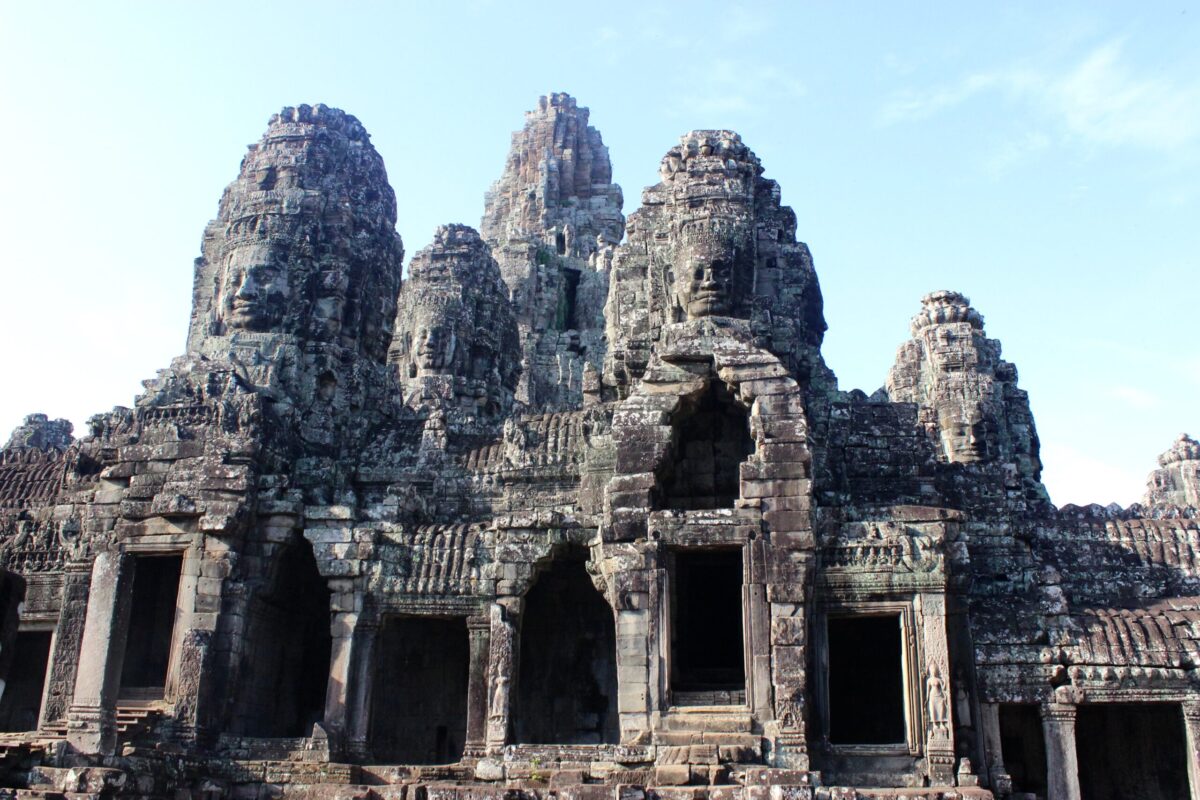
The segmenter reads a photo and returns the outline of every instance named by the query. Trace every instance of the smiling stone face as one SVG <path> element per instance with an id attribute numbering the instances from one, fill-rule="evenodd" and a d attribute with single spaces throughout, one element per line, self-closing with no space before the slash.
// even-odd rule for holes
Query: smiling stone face
<path id="1" fill-rule="evenodd" d="M 287 107 L 272 118 L 262 140 L 249 148 L 237 179 L 226 188 L 215 218 L 206 229 L 202 257 L 197 263 L 192 324 L 189 333 L 189 351 L 225 347 L 217 338 L 240 332 L 280 334 L 309 342 L 342 347 L 375 361 L 384 362 L 401 278 L 403 246 L 395 229 L 395 202 L 380 156 L 370 145 L 366 131 L 354 117 L 324 106 Z"/>
<path id="2" fill-rule="evenodd" d="M 228 255 L 221 281 L 218 314 L 226 329 L 265 332 L 275 329 L 281 322 L 292 296 L 289 265 L 278 247 L 264 242 L 236 246 Z"/>
<path id="3" fill-rule="evenodd" d="M 686 319 L 697 319 L 702 317 L 732 315 L 738 307 L 740 299 L 740 271 L 752 270 L 754 265 L 741 263 L 745 246 L 735 224 L 725 225 L 708 221 L 690 223 L 684 228 L 675 252 L 673 285 L 679 308 L 683 310 Z"/>

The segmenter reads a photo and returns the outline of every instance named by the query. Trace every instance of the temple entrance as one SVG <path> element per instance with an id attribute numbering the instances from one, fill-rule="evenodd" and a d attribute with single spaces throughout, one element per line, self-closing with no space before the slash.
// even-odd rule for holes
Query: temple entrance
<path id="1" fill-rule="evenodd" d="M 1100 704 L 1079 706 L 1076 723 L 1076 744 L 1082 800 L 1120 800 L 1137 797 L 1141 800 L 1186 800 L 1189 796 L 1185 727 L 1179 704 L 1146 703 L 1142 704 Z"/>
<path id="2" fill-rule="evenodd" d="M 0 703 L 0 730 L 11 732 L 36 730 L 39 722 L 52 636 L 52 631 L 18 631 L 13 647 L 14 657 Z"/>
<path id="3" fill-rule="evenodd" d="M 831 616 L 827 620 L 828 659 L 828 706 L 830 743 L 840 745 L 869 745 L 902 744 L 907 740 L 905 718 L 903 650 L 900 615 Z"/>
<path id="4" fill-rule="evenodd" d="M 237 712 L 231 724 L 231 732 L 255 737 L 298 737 L 310 735 L 314 724 L 323 718 L 331 652 L 330 613 L 330 591 L 319 571 L 310 545 L 304 540 L 285 546 L 279 553 L 273 566 L 270 590 L 255 597 L 250 606 Z"/>
<path id="5" fill-rule="evenodd" d="M 673 551 L 670 562 L 671 594 L 671 680 L 672 702 L 677 705 L 741 704 L 745 702 L 745 666 L 743 624 L 743 575 L 742 550 L 738 549 Z"/>
<path id="6" fill-rule="evenodd" d="M 379 634 L 378 655 L 372 693 L 371 728 L 371 749 L 376 761 L 407 764 L 442 764 L 458 762 L 462 757 L 466 735 L 469 668 L 469 644 L 465 618 L 393 617 L 388 619 Z"/>
<path id="7" fill-rule="evenodd" d="M 1001 704 L 998 709 L 1002 756 L 1005 772 L 1011 777 L 1014 791 L 1034 794 L 1044 797 L 1047 792 L 1047 772 L 1044 734 L 1038 706 L 1031 704 Z"/>
<path id="8" fill-rule="evenodd" d="M 526 596 L 521 622 L 517 702 L 515 708 L 515 738 L 518 743 L 560 744 L 592 744 L 619 742 L 617 695 L 615 623 L 612 608 L 591 582 L 586 570 L 586 552 L 581 547 L 554 561 L 547 572 L 541 574 Z"/>
<path id="9" fill-rule="evenodd" d="M 145 699 L 162 698 L 170 664 L 175 625 L 178 609 L 178 592 L 183 559 L 181 555 L 135 556 L 131 609 L 122 670 L 120 695 L 124 698 Z"/>
<path id="10" fill-rule="evenodd" d="M 753 453 L 754 443 L 749 430 L 747 410 L 738 403 L 722 381 L 712 380 L 699 400 L 679 409 L 673 422 L 673 451 L 658 476 L 657 508 L 680 510 L 732 508 L 740 493 L 739 465 Z"/>

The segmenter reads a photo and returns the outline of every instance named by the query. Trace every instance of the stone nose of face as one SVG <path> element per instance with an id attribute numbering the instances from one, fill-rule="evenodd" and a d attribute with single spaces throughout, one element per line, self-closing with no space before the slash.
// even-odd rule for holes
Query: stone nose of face
<path id="1" fill-rule="evenodd" d="M 256 297 L 258 293 L 258 284 L 254 274 L 253 270 L 247 270 L 243 275 L 237 290 L 235 296 L 239 298 L 248 299 Z"/>

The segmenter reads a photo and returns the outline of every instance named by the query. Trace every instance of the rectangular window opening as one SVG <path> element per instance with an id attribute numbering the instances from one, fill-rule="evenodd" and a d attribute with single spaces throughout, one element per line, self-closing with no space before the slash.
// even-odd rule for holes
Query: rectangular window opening
<path id="1" fill-rule="evenodd" d="M 127 698 L 140 697 L 147 699 L 161 696 L 166 683 L 177 611 L 179 586 L 183 559 L 181 555 L 141 556 L 135 558 L 131 610 L 121 680 L 122 695 Z"/>
<path id="2" fill-rule="evenodd" d="M 461 760 L 465 746 L 469 673 L 469 640 L 465 618 L 415 617 L 389 617 L 379 635 L 371 716 L 371 748 L 374 759 L 382 763 L 411 764 L 449 764 Z"/>
<path id="3" fill-rule="evenodd" d="M 13 660 L 0 704 L 0 730 L 8 732 L 33 731 L 38 727 L 52 637 L 52 631 L 22 631 L 17 633 L 13 648 Z"/>
<path id="4" fill-rule="evenodd" d="M 841 745 L 901 745 L 907 743 L 906 729 L 903 640 L 900 614 L 831 617 L 827 618 L 828 654 L 829 729 L 831 743 Z"/>
<path id="5" fill-rule="evenodd" d="M 998 709 L 1002 753 L 1005 772 L 1011 777 L 1014 791 L 1045 796 L 1047 791 L 1047 773 L 1044 735 L 1038 706 L 1033 704 L 1001 704 Z"/>
<path id="6" fill-rule="evenodd" d="M 1123 703 L 1119 704 L 1085 704 L 1078 707 L 1076 723 L 1076 741 L 1081 795 L 1088 800 L 1122 800 L 1135 797 L 1141 800 L 1171 800 L 1189 797 L 1186 733 L 1180 704 L 1164 703 Z"/>
<path id="7" fill-rule="evenodd" d="M 745 676 L 742 596 L 743 592 L 743 572 L 742 553 L 739 549 L 680 551 L 674 553 L 671 581 L 672 654 L 671 665 L 673 699 L 676 705 L 745 704 Z"/>

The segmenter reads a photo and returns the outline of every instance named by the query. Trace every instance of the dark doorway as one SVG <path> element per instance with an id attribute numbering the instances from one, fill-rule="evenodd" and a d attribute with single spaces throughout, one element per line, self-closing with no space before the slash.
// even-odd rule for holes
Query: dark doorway
<path id="1" fill-rule="evenodd" d="M 277 555 L 269 590 L 256 596 L 250 605 L 237 709 L 230 730 L 241 735 L 265 737 L 298 737 L 310 735 L 313 725 L 323 719 L 331 652 L 330 611 L 330 590 L 320 574 L 310 545 L 305 540 L 286 545 Z"/>
<path id="2" fill-rule="evenodd" d="M 901 744 L 906 743 L 904 701 L 902 637 L 900 615 L 862 616 L 832 616 L 827 619 L 829 680 L 829 726 L 831 743 L 852 745 Z"/>
<path id="3" fill-rule="evenodd" d="M 742 553 L 740 549 L 676 551 L 672 554 L 671 577 L 671 685 L 674 702 L 679 704 L 685 693 L 713 693 L 712 702 L 744 702 L 745 678 L 742 595 L 743 589 Z"/>
<path id="4" fill-rule="evenodd" d="M 672 453 L 658 477 L 659 498 L 657 504 L 659 508 L 685 510 L 731 508 L 740 494 L 739 465 L 753 452 L 754 446 L 749 429 L 747 412 L 736 400 L 722 381 L 712 380 L 699 400 L 686 405 L 675 414 Z"/>
<path id="5" fill-rule="evenodd" d="M 586 571 L 586 552 L 581 547 L 554 561 L 549 570 L 539 576 L 526 598 L 521 624 L 517 702 L 515 709 L 516 742 L 554 744 L 595 744 L 619 742 L 617 695 L 615 623 L 612 608 L 592 583 Z"/>
<path id="6" fill-rule="evenodd" d="M 465 743 L 469 670 L 469 647 L 466 621 L 462 618 L 393 617 L 388 620 L 380 634 L 374 684 L 372 693 L 371 746 L 375 759 L 384 762 L 410 764 L 453 764 L 461 759 Z"/>
<path id="7" fill-rule="evenodd" d="M 0 731 L 31 731 L 37 729 L 40 713 L 52 636 L 50 631 L 18 632 L 13 647 L 14 656 L 0 703 Z"/>
<path id="8" fill-rule="evenodd" d="M 170 661 L 172 641 L 177 612 L 178 594 L 183 556 L 177 555 L 161 556 L 139 556 L 134 559 L 134 571 L 131 612 L 122 671 L 121 687 L 123 695 L 132 689 L 134 694 L 156 695 L 160 696 L 165 685 Z"/>
<path id="9" fill-rule="evenodd" d="M 1143 800 L 1187 800 L 1189 794 L 1185 727 L 1179 704 L 1100 704 L 1079 706 L 1076 723 L 1076 744 L 1082 800 L 1123 800 L 1128 797 Z"/>
<path id="10" fill-rule="evenodd" d="M 1038 706 L 1031 704 L 1000 704 L 999 709 L 999 721 L 1004 770 L 1012 779 L 1014 791 L 1036 794 L 1043 797 L 1047 794 L 1047 773 L 1044 735 Z"/>

